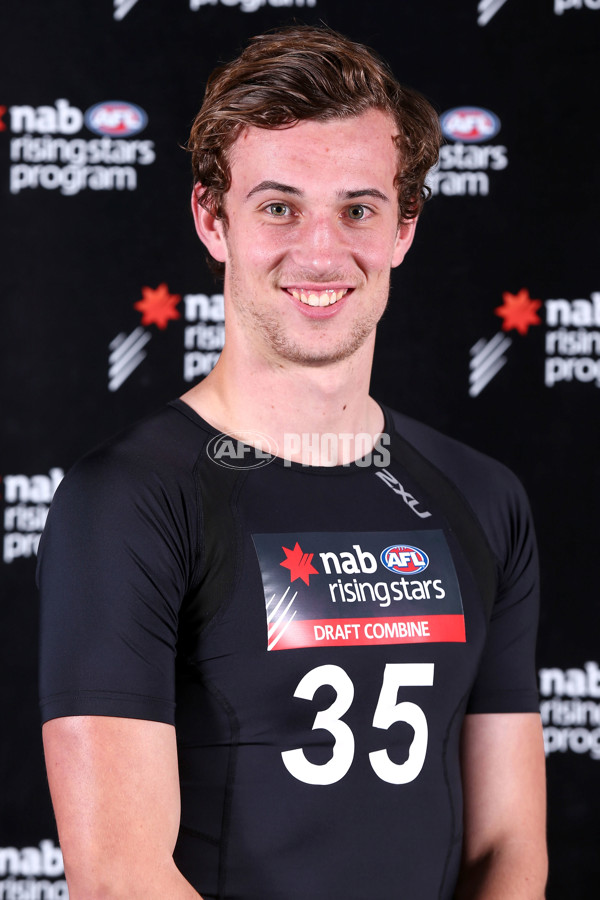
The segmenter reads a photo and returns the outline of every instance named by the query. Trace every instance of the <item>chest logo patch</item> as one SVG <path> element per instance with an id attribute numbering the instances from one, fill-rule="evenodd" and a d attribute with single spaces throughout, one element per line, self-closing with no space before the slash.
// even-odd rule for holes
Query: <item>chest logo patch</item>
<path id="1" fill-rule="evenodd" d="M 258 534 L 252 536 L 259 563 L 264 591 L 269 651 L 324 646 L 361 646 L 404 643 L 465 642 L 465 626 L 461 593 L 449 546 L 442 530 L 405 532 Z"/>

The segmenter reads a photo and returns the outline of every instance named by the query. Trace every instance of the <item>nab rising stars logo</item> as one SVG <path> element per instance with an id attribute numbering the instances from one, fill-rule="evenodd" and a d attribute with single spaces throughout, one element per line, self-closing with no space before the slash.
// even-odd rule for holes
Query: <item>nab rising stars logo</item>
<path id="1" fill-rule="evenodd" d="M 527 336 L 530 327 L 543 324 L 537 312 L 543 306 L 545 310 L 544 349 L 544 385 L 550 389 L 559 383 L 576 383 L 593 384 L 600 389 L 600 291 L 592 291 L 590 299 L 582 298 L 571 300 L 561 298 L 541 300 L 531 298 L 527 289 L 523 288 L 515 294 L 506 291 L 502 295 L 504 303 L 495 309 L 495 313 L 503 319 L 502 330 L 489 340 L 481 339 L 471 348 L 470 377 L 469 395 L 476 397 L 504 366 L 507 361 L 505 354 L 514 341 L 504 333 L 515 329 L 521 336 Z"/>
<path id="2" fill-rule="evenodd" d="M 253 534 L 252 538 L 259 563 L 264 592 L 267 632 L 267 651 L 332 646 L 343 647 L 416 642 L 465 642 L 464 616 L 460 587 L 449 547 L 442 530 L 420 530 L 400 533 L 378 532 L 330 532 L 287 534 Z M 419 577 L 426 570 L 426 578 Z"/>
<path id="3" fill-rule="evenodd" d="M 224 320 L 223 295 L 187 294 L 183 295 L 184 315 L 177 308 L 182 299 L 181 295 L 170 292 L 167 282 L 163 282 L 155 288 L 146 285 L 142 289 L 142 298 L 133 304 L 133 308 L 141 314 L 141 323 L 129 333 L 121 332 L 109 343 L 108 389 L 112 392 L 117 391 L 147 356 L 146 346 L 153 336 L 152 326 L 164 333 L 170 323 L 184 318 L 186 323 L 183 330 L 184 351 L 183 356 L 183 378 L 185 382 L 193 381 L 208 374 L 216 363 L 224 344 Z"/>
<path id="4" fill-rule="evenodd" d="M 531 298 L 527 289 L 523 287 L 517 294 L 503 293 L 503 304 L 495 309 L 496 315 L 503 319 L 502 330 L 487 342 L 483 337 L 471 349 L 469 396 L 476 397 L 505 365 L 507 361 L 505 353 L 511 346 L 513 342 L 504 332 L 515 330 L 522 336 L 527 335 L 529 328 L 542 324 L 537 312 L 542 305 L 541 300 Z"/>

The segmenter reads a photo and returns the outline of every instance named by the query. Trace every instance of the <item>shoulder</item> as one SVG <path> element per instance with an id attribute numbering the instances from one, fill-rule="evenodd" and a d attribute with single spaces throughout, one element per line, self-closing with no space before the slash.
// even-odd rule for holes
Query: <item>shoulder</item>
<path id="1" fill-rule="evenodd" d="M 398 435 L 410 444 L 424 457 L 454 482 L 459 489 L 469 495 L 476 496 L 482 493 L 497 497 L 501 496 L 503 492 L 515 492 L 522 495 L 524 491 L 519 480 L 509 468 L 499 461 L 457 440 L 446 435 L 427 425 L 393 410 L 386 410 Z"/>
<path id="2" fill-rule="evenodd" d="M 140 544 L 151 538 L 162 545 L 166 542 L 175 549 L 184 536 L 191 544 L 196 540 L 200 513 L 195 474 L 198 460 L 210 435 L 200 420 L 196 421 L 176 404 L 171 404 L 145 420 L 132 426 L 82 457 L 69 471 L 56 491 L 40 547 L 40 565 L 52 549 L 54 558 L 58 547 L 79 547 L 89 553 L 92 546 L 97 553 L 102 549 L 113 554 L 122 554 L 125 538 L 130 542 L 136 537 Z"/>
<path id="3" fill-rule="evenodd" d="M 466 501 L 479 521 L 496 556 L 503 560 L 514 544 L 517 533 L 523 538 L 533 536 L 528 499 L 521 483 L 515 474 L 501 462 L 457 440 L 447 436 L 433 428 L 395 411 L 386 409 L 386 413 L 398 436 L 409 444 L 418 453 L 441 472 Z"/>
<path id="4" fill-rule="evenodd" d="M 186 416 L 181 407 L 175 404 L 170 404 L 148 418 L 129 427 L 114 437 L 104 442 L 77 461 L 58 488 L 56 500 L 67 493 L 73 494 L 83 490 L 104 498 L 121 490 L 129 494 L 143 488 L 147 490 L 156 489 L 162 485 L 163 489 L 169 489 L 192 478 L 194 468 L 207 440 L 210 436 L 199 421 L 195 422 Z"/>
<path id="5" fill-rule="evenodd" d="M 74 465 L 56 491 L 39 547 L 37 576 L 40 589 L 41 651 L 41 678 L 45 717 L 72 715 L 112 715 L 172 722 L 174 703 L 174 658 L 180 609 L 187 592 L 197 583 L 201 552 L 201 513 L 194 471 L 210 432 L 176 406 L 170 406 L 96 448 Z"/>

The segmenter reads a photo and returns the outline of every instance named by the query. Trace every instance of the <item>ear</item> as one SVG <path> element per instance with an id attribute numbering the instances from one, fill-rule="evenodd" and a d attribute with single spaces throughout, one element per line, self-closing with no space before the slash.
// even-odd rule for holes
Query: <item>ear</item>
<path id="1" fill-rule="evenodd" d="M 417 218 L 401 222 L 397 232 L 396 241 L 391 263 L 392 267 L 396 267 L 401 264 L 413 241 L 417 223 Z"/>
<path id="2" fill-rule="evenodd" d="M 227 257 L 227 250 L 224 235 L 224 224 L 222 219 L 218 219 L 199 202 L 198 198 L 202 189 L 201 185 L 196 184 L 193 189 L 191 201 L 192 211 L 197 234 L 213 258 L 219 262 L 225 262 Z"/>

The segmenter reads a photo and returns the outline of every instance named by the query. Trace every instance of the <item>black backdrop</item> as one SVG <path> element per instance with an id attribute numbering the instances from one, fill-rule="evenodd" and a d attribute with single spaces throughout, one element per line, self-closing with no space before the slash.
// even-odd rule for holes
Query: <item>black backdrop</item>
<path id="1" fill-rule="evenodd" d="M 597 227 L 600 0 L 220 0 L 99 0 L 89 3 L 4 0 L 0 95 L 0 186 L 4 208 L 0 396 L 4 433 L 0 451 L 3 558 L 0 562 L 0 697 L 1 703 L 0 898 L 65 898 L 67 894 L 43 769 L 36 700 L 37 595 L 34 583 L 35 549 L 49 501 L 61 474 L 90 446 L 177 395 L 211 367 L 222 343 L 220 288 L 209 273 L 188 212 L 190 180 L 183 144 L 211 68 L 231 57 L 250 35 L 281 23 L 322 21 L 379 49 L 403 81 L 421 89 L 444 115 L 447 144 L 412 251 L 394 279 L 391 303 L 380 330 L 373 388 L 376 397 L 505 461 L 522 478 L 531 497 L 540 543 L 544 597 L 538 660 L 548 762 L 551 875 L 548 898 L 598 897 L 598 788 L 600 780 L 600 663 L 596 545 L 599 484 L 600 286 Z"/>

